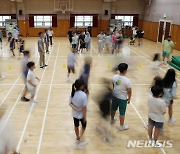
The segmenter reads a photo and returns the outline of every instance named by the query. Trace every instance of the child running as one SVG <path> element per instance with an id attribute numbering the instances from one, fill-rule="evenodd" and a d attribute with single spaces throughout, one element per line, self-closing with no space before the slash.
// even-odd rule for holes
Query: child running
<path id="1" fill-rule="evenodd" d="M 160 70 L 159 69 L 162 64 L 161 63 L 160 54 L 156 53 L 153 58 L 152 67 L 152 71 L 155 76 L 159 76 L 160 74 Z"/>
<path id="2" fill-rule="evenodd" d="M 3 35 L 1 29 L 0 31 L 0 49 L 2 49 L 2 41 Z"/>
<path id="3" fill-rule="evenodd" d="M 158 142 L 158 138 L 160 133 L 160 129 L 164 128 L 163 127 L 163 125 L 165 118 L 164 120 L 164 115 L 166 112 L 166 105 L 163 99 L 161 98 L 163 94 L 163 88 L 159 86 L 156 85 L 151 88 L 151 94 L 149 94 L 148 103 L 149 112 L 148 133 L 148 143 L 154 147 L 161 147 L 162 145 L 162 144 Z M 154 141 L 153 138 L 153 128 L 155 128 L 154 135 Z"/>
<path id="4" fill-rule="evenodd" d="M 78 146 L 82 146 L 86 144 L 88 143 L 83 142 L 82 139 L 84 133 L 86 128 L 87 122 L 86 118 L 87 110 L 88 101 L 86 93 L 85 93 L 82 91 L 84 87 L 84 82 L 80 79 L 79 79 L 75 81 L 75 82 L 72 86 L 72 90 L 69 102 L 69 104 L 72 108 L 72 115 L 74 122 L 74 128 L 76 136 L 76 145 Z M 82 128 L 80 133 L 79 127 L 79 123 L 81 122 Z"/>
<path id="5" fill-rule="evenodd" d="M 68 75 L 66 76 L 68 77 L 67 82 L 70 81 L 70 76 L 71 70 L 72 72 L 75 76 L 75 62 L 77 65 L 77 58 L 75 54 L 76 53 L 76 49 L 74 48 L 73 48 L 71 53 L 68 55 L 67 62 Z"/>
<path id="6" fill-rule="evenodd" d="M 108 32 L 105 37 L 105 41 L 106 49 L 108 52 L 108 54 L 110 50 L 111 38 L 112 40 L 110 33 Z"/>
<path id="7" fill-rule="evenodd" d="M 176 94 L 177 85 L 176 81 L 175 77 L 176 79 L 176 74 L 174 69 L 169 69 L 166 74 L 164 78 L 163 79 L 163 93 L 164 91 L 163 99 L 165 100 L 167 107 L 168 105 L 169 120 L 168 122 L 172 124 L 175 123 L 176 119 L 172 117 L 173 113 L 173 101 L 174 103 L 173 99 L 175 98 Z"/>
<path id="8" fill-rule="evenodd" d="M 103 52 L 104 44 L 105 39 L 105 35 L 104 35 L 102 30 L 98 36 L 97 35 L 98 41 L 98 50 L 100 54 Z"/>
<path id="9" fill-rule="evenodd" d="M 31 103 L 37 103 L 34 98 L 36 93 L 36 87 L 37 87 L 36 83 L 36 79 L 40 81 L 41 80 L 37 77 L 35 75 L 34 71 L 35 67 L 35 63 L 33 62 L 28 62 L 27 66 L 29 69 L 27 76 L 27 88 L 31 95 Z"/>
<path id="10" fill-rule="evenodd" d="M 15 55 L 14 51 L 15 47 L 15 40 L 13 36 L 12 37 L 12 33 L 9 33 L 8 41 L 10 44 L 10 49 L 13 55 L 14 57 Z"/>
<path id="11" fill-rule="evenodd" d="M 79 37 L 75 34 L 77 33 L 74 33 L 72 39 L 72 48 L 77 50 L 78 48 L 78 39 Z"/>
<path id="12" fill-rule="evenodd" d="M 118 69 L 120 73 L 121 74 L 114 75 L 113 80 L 113 97 L 112 104 L 111 119 L 111 123 L 112 125 L 115 121 L 114 117 L 116 113 L 116 111 L 119 107 L 120 117 L 119 115 L 120 125 L 118 128 L 120 130 L 125 130 L 129 129 L 128 125 L 126 125 L 124 124 L 126 109 L 127 103 L 130 103 L 132 92 L 132 85 L 130 79 L 129 79 L 125 76 L 127 72 L 128 66 L 126 63 L 121 63 L 120 65 L 119 63 Z"/>
<path id="13" fill-rule="evenodd" d="M 85 33 L 87 34 L 84 41 L 85 41 L 85 45 L 87 53 L 89 50 L 90 52 L 92 38 L 91 37 L 89 32 Z"/>
<path id="14" fill-rule="evenodd" d="M 23 52 L 24 56 L 22 63 L 22 70 L 24 79 L 25 87 L 23 94 L 21 98 L 21 101 L 27 102 L 30 101 L 30 100 L 26 98 L 27 92 L 28 91 L 26 81 L 27 83 L 27 77 L 29 69 L 27 66 L 27 65 L 29 61 L 30 56 L 30 52 L 29 51 L 25 51 Z"/>
<path id="15" fill-rule="evenodd" d="M 19 60 L 21 55 L 24 51 L 24 46 L 25 42 L 22 36 L 23 35 L 19 35 L 19 58 L 18 58 Z"/>

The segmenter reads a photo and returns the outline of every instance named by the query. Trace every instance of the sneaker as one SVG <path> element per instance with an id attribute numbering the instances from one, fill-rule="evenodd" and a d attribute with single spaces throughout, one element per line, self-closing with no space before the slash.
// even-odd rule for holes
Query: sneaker
<path id="1" fill-rule="evenodd" d="M 44 66 L 40 66 L 41 69 L 44 69 Z"/>
<path id="2" fill-rule="evenodd" d="M 110 124 L 114 124 L 116 121 L 116 119 L 113 119 L 112 121 L 112 118 Z"/>
<path id="3" fill-rule="evenodd" d="M 172 124 L 176 122 L 176 119 L 174 118 L 172 118 L 168 120 L 168 123 Z"/>
<path id="4" fill-rule="evenodd" d="M 46 64 L 42 67 L 47 67 L 49 65 Z"/>
<path id="5" fill-rule="evenodd" d="M 130 129 L 129 128 L 128 125 L 122 125 L 117 128 L 121 131 Z"/>
<path id="6" fill-rule="evenodd" d="M 79 146 L 83 147 L 89 143 L 86 141 L 80 141 Z"/>
<path id="7" fill-rule="evenodd" d="M 155 143 L 155 146 L 153 147 L 162 148 L 163 146 L 163 144 L 158 142 L 157 140 Z"/>
<path id="8" fill-rule="evenodd" d="M 31 100 L 29 99 L 28 99 L 25 97 L 21 97 L 21 101 L 28 102 Z"/>
<path id="9" fill-rule="evenodd" d="M 153 140 L 151 140 L 153 139 L 148 137 L 148 144 L 151 145 L 152 145 Z"/>
<path id="10" fill-rule="evenodd" d="M 103 138 L 103 142 L 113 145 L 114 144 L 112 140 L 113 139 L 109 139 L 105 137 Z"/>

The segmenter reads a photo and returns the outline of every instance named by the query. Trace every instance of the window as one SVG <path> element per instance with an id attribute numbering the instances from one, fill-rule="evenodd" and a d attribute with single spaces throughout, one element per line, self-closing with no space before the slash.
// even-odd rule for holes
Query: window
<path id="1" fill-rule="evenodd" d="M 74 26 L 77 27 L 84 27 L 93 26 L 93 16 L 75 16 L 75 21 Z"/>
<path id="2" fill-rule="evenodd" d="M 0 16 L 0 27 L 5 27 L 5 20 L 7 19 L 11 19 L 11 16 Z"/>
<path id="3" fill-rule="evenodd" d="M 123 26 L 123 27 L 128 26 L 133 26 L 133 16 L 115 16 L 115 20 L 116 19 L 122 20 Z"/>
<path id="4" fill-rule="evenodd" d="M 52 25 L 52 16 L 34 16 L 34 27 L 51 27 Z"/>

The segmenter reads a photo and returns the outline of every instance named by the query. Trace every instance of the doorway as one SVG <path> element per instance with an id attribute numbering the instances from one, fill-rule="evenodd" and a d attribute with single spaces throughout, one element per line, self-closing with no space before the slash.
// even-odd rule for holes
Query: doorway
<path id="1" fill-rule="evenodd" d="M 164 39 L 166 39 L 169 35 L 171 31 L 171 28 L 172 22 L 167 20 L 160 20 L 159 23 L 158 37 L 157 41 L 158 39 L 158 43 L 159 41 L 160 43 L 164 41 Z"/>

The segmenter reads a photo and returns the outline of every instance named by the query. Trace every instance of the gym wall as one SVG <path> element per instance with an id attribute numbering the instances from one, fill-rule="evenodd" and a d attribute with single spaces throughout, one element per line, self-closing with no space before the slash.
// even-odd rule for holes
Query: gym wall
<path id="1" fill-rule="evenodd" d="M 100 30 L 107 30 L 109 26 L 109 20 L 111 17 L 111 13 L 114 14 L 137 14 L 139 15 L 139 19 L 143 19 L 144 5 L 144 0 L 116 0 L 115 2 L 107 3 L 103 3 L 103 0 L 74 0 L 73 8 L 73 12 L 65 14 L 63 14 L 59 12 L 54 11 L 54 0 L 24 0 L 20 3 L 12 2 L 9 0 L 0 0 L 1 5 L 0 6 L 0 14 L 8 14 L 17 13 L 18 23 L 19 26 L 21 30 L 21 34 L 24 36 L 37 36 L 39 31 L 44 31 L 44 28 L 38 28 L 30 27 L 29 24 L 29 14 L 57 14 L 57 27 L 53 29 L 56 37 L 57 36 L 67 36 L 67 32 L 69 28 L 70 24 L 70 14 L 98 14 L 98 27 L 94 27 L 92 31 L 92 36 L 97 36 Z M 109 6 L 109 15 L 104 15 L 104 9 Z M 23 14 L 19 16 L 19 10 L 23 10 L 22 11 Z"/>

